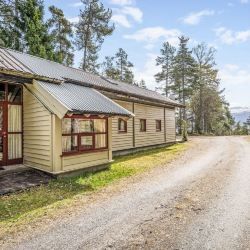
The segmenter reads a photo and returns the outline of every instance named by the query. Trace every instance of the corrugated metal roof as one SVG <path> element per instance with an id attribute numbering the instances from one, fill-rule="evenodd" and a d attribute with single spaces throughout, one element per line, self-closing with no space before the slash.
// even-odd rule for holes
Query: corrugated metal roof
<path id="1" fill-rule="evenodd" d="M 82 70 L 64 66 L 64 65 L 57 63 L 33 56 L 4 48 L 0 48 L 0 51 L 3 55 L 5 51 L 13 57 L 11 60 L 15 62 L 19 66 L 22 71 L 28 70 L 40 76 L 49 77 L 49 78 L 62 80 L 68 79 L 68 81 L 81 83 L 90 85 L 94 87 L 104 88 L 107 90 L 113 91 L 117 93 L 127 94 L 131 96 L 142 98 L 150 99 L 155 102 L 168 104 L 175 106 L 179 106 L 180 104 L 154 91 L 148 90 L 143 89 L 137 86 L 129 84 L 119 81 L 110 80 L 90 73 L 85 72 Z M 20 64 L 21 65 L 25 65 L 25 68 L 21 68 Z M 2 61 L 5 61 L 4 57 Z M 10 64 L 10 70 L 12 67 Z"/>
<path id="2" fill-rule="evenodd" d="M 38 81 L 37 82 L 38 84 L 55 98 L 66 107 L 67 107 L 69 111 L 90 114 L 104 114 L 111 115 L 134 116 L 133 114 L 113 101 L 102 94 L 95 89 L 78 85 L 69 83 L 56 84 Z"/>
<path id="3" fill-rule="evenodd" d="M 13 57 L 6 49 L 1 49 L 0 47 L 0 67 L 5 69 L 19 71 L 29 73 L 33 73 L 28 68 L 14 58 Z"/>

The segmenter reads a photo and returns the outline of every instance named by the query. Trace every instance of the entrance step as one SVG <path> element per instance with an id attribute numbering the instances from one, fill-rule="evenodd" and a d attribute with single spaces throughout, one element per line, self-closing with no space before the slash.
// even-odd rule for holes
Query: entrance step
<path id="1" fill-rule="evenodd" d="M 0 176 L 3 176 L 10 173 L 16 173 L 25 171 L 30 169 L 30 168 L 21 164 L 18 164 L 16 165 L 1 166 L 0 169 Z"/>

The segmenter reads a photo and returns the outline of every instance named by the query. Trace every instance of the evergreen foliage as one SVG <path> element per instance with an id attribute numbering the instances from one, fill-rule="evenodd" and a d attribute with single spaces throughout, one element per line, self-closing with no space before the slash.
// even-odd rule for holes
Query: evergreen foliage
<path id="1" fill-rule="evenodd" d="M 73 64 L 73 58 L 74 58 L 72 42 L 71 41 L 72 35 L 73 37 L 73 32 L 71 23 L 66 19 L 62 10 L 54 6 L 49 6 L 49 10 L 51 14 L 51 18 L 47 21 L 47 24 L 51 32 L 50 34 L 52 38 L 52 41 L 54 49 L 54 60 L 67 66 L 69 66 Z"/>
<path id="2" fill-rule="evenodd" d="M 103 63 L 102 62 L 103 70 L 102 74 L 110 79 L 119 80 L 127 83 L 134 84 L 134 75 L 132 70 L 133 66 L 133 65 L 128 59 L 128 55 L 124 49 L 120 48 L 119 49 L 115 56 L 109 57 L 105 57 L 105 59 Z"/>
<path id="3" fill-rule="evenodd" d="M 98 56 L 98 52 L 100 49 L 105 37 L 110 35 L 113 33 L 115 26 L 109 24 L 112 16 L 112 11 L 109 9 L 106 10 L 103 5 L 99 0 L 81 0 L 84 6 L 84 10 L 80 10 L 79 21 L 76 25 L 76 39 L 75 43 L 79 51 L 83 51 L 83 56 L 81 68 L 86 71 L 90 72 L 97 73 L 98 68 L 99 66 L 97 62 Z"/>
<path id="4" fill-rule="evenodd" d="M 161 56 L 158 56 L 156 59 L 156 64 L 157 66 L 161 66 L 161 72 L 157 73 L 155 76 L 156 82 L 160 83 L 164 82 L 164 86 L 162 87 L 161 88 L 167 97 L 169 94 L 169 89 L 171 89 L 171 85 L 173 84 L 173 76 L 172 72 L 173 68 L 173 62 L 175 57 L 175 53 L 176 51 L 175 47 L 171 46 L 169 42 L 164 42 L 163 45 L 162 49 L 160 50 Z"/>

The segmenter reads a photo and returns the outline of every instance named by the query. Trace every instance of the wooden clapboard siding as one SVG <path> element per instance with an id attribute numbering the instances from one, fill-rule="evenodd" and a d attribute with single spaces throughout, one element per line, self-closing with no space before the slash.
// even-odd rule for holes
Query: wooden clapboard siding
<path id="1" fill-rule="evenodd" d="M 104 151 L 94 152 L 89 153 L 79 154 L 80 155 L 64 156 L 62 158 L 62 165 L 63 169 L 62 170 L 63 172 L 68 171 L 76 170 L 85 168 L 99 165 L 108 163 L 109 161 L 109 155 L 108 150 Z"/>
<path id="2" fill-rule="evenodd" d="M 167 109 L 166 107 L 165 111 L 165 115 L 166 129 L 166 142 L 174 142 L 176 139 L 176 132 L 175 109 Z"/>
<path id="3" fill-rule="evenodd" d="M 142 104 L 135 103 L 135 108 L 134 112 L 135 116 L 135 147 L 140 147 L 154 145 L 161 144 L 165 142 L 164 137 L 164 108 L 162 107 L 151 106 Z M 140 119 L 146 119 L 146 132 L 140 132 Z M 156 120 L 161 120 L 161 131 L 159 132 L 156 131 Z"/>
<path id="4" fill-rule="evenodd" d="M 52 136 L 52 132 L 51 125 L 52 127 L 51 113 L 37 100 L 35 96 L 26 89 L 24 87 L 23 106 L 23 150 L 24 164 L 47 171 L 52 172 L 52 142 L 51 140 Z"/>
<path id="5" fill-rule="evenodd" d="M 119 133 L 118 130 L 118 118 L 116 117 L 117 118 L 112 118 L 112 150 L 115 151 L 129 149 L 133 147 L 133 120 L 131 117 L 127 122 L 127 133 Z M 115 100 L 116 104 L 117 103 L 126 109 L 132 112 L 133 112 L 133 103 L 131 102 L 117 101 Z"/>

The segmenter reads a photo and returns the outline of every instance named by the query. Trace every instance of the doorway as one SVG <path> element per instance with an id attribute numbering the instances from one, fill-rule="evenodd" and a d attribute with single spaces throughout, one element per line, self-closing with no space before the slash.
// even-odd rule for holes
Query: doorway
<path id="1" fill-rule="evenodd" d="M 14 84 L 10 83 L 0 82 L 0 166 L 15 164 L 19 164 L 23 162 L 22 143 L 23 132 L 22 127 L 22 84 Z"/>

